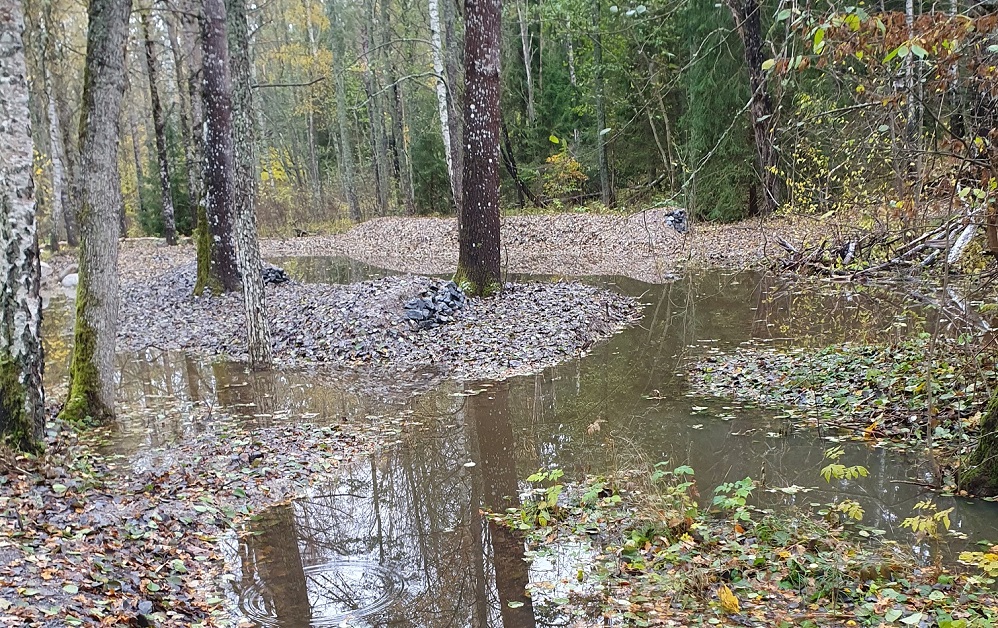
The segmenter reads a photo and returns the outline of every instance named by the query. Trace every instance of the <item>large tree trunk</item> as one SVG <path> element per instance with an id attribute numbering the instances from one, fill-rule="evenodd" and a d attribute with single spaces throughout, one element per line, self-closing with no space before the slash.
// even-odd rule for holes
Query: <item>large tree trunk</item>
<path id="1" fill-rule="evenodd" d="M 24 22 L 20 0 L 0 0 L 0 93 L 0 116 L 4 129 L 0 136 L 0 237 L 0 442 L 25 450 L 34 450 L 44 433 L 43 351 L 40 336 L 41 315 L 39 251 L 36 228 L 33 180 L 33 150 L 28 102 L 29 94 L 22 36 Z"/>
<path id="2" fill-rule="evenodd" d="M 247 340 L 250 363 L 255 368 L 267 367 L 272 363 L 271 330 L 267 316 L 255 212 L 256 176 L 255 140 L 248 33 L 245 0 L 226 0 L 226 6 L 230 48 L 230 62 L 232 85 L 234 164 L 234 180 L 233 193 L 237 252 L 247 320 Z"/>
<path id="3" fill-rule="evenodd" d="M 981 497 L 998 495 L 998 392 L 991 399 L 986 408 L 981 423 L 981 433 L 976 449 L 960 470 L 959 481 L 960 488 L 965 490 L 974 495 Z"/>
<path id="4" fill-rule="evenodd" d="M 602 204 L 609 209 L 615 206 L 616 201 L 611 179 L 607 149 L 607 137 L 609 133 L 606 126 L 604 86 L 604 71 L 602 57 L 601 14 L 600 0 L 594 0 L 593 9 L 593 22 L 594 26 L 593 41 L 593 58 L 595 77 L 595 96 L 597 127 L 598 168 L 599 172 Z"/>
<path id="5" fill-rule="evenodd" d="M 223 0 L 206 0 L 202 2 L 203 9 L 202 32 L 203 62 L 203 100 L 205 128 L 204 172 L 204 220 L 207 227 L 198 231 L 198 280 L 195 287 L 196 295 L 208 290 L 216 294 L 235 291 L 241 287 L 233 234 L 233 158 L 231 80 L 228 63 L 228 48 Z"/>
<path id="6" fill-rule="evenodd" d="M 89 6 L 89 22 L 80 134 L 80 167 L 82 178 L 82 194 L 80 212 L 80 249 L 73 352 L 71 361 L 70 390 L 62 415 L 66 419 L 79 422 L 88 419 L 103 422 L 113 418 L 115 397 L 114 358 L 118 314 L 119 290 L 117 274 L 119 219 L 122 202 L 118 164 L 119 120 L 124 87 L 124 54 L 131 0 L 91 0 Z"/>
<path id="7" fill-rule="evenodd" d="M 765 57 L 762 46 L 761 8 L 758 0 L 726 0 L 743 44 L 744 54 L 752 92 L 749 110 L 753 131 L 757 164 L 764 194 L 764 212 L 771 213 L 777 209 L 781 198 L 779 177 L 776 172 L 777 156 L 774 144 L 773 130 L 776 122 L 771 99 L 766 84 L 766 77 L 762 67 Z"/>
<path id="8" fill-rule="evenodd" d="M 500 289 L 499 149 L 500 143 L 500 111 L 499 107 L 500 65 L 501 0 L 466 0 L 465 64 L 466 86 L 464 114 L 465 124 L 464 197 L 459 235 L 459 260 L 455 279 L 469 294 L 487 296 Z"/>
<path id="9" fill-rule="evenodd" d="M 161 189 L 162 215 L 164 234 L 167 244 L 172 245 L 177 245 L 177 237 L 174 206 L 172 196 L 169 158 L 166 141 L 166 120 L 160 101 L 157 80 L 157 71 L 155 49 L 152 37 L 148 11 L 141 11 L 142 30 L 144 39 L 145 58 L 150 89 L 150 96 Z"/>

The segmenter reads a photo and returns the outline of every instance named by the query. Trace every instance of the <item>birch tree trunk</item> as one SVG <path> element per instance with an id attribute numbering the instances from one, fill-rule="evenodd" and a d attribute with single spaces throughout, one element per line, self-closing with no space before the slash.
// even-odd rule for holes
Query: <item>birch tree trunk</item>
<path id="1" fill-rule="evenodd" d="M 166 123 L 160 100 L 157 79 L 157 68 L 154 42 L 152 38 L 148 11 L 144 10 L 141 13 L 141 23 L 144 40 L 145 58 L 150 89 L 150 98 L 152 113 L 160 183 L 161 187 L 162 216 L 165 238 L 168 245 L 177 245 L 177 236 L 175 220 L 175 214 L 172 197 L 169 157 L 166 142 Z"/>
<path id="2" fill-rule="evenodd" d="M 124 88 L 124 54 L 131 0 L 91 0 L 89 4 L 89 20 L 80 134 L 80 166 L 82 181 L 80 222 L 79 282 L 77 288 L 73 351 L 71 361 L 69 396 L 61 414 L 67 420 L 81 422 L 89 419 L 103 423 L 113 418 L 115 397 L 114 358 L 118 314 L 119 290 L 117 274 L 119 219 L 122 202 L 118 164 L 119 120 Z"/>
<path id="3" fill-rule="evenodd" d="M 0 83 L 0 154 L 4 155 L 0 163 L 0 298 L 0 442 L 25 450 L 37 450 L 44 431 L 43 351 L 40 336 L 41 315 L 39 250 L 36 230 L 33 174 L 33 150 L 28 102 L 29 94 L 22 36 L 24 21 L 20 0 L 0 0 Z"/>
<path id="4" fill-rule="evenodd" d="M 229 65 L 225 7 L 222 0 L 204 0 L 202 21 L 204 136 L 204 218 L 207 226 L 198 233 L 198 279 L 194 293 L 199 294 L 206 290 L 216 294 L 239 290 L 241 286 L 233 233 L 233 180 L 232 93 Z"/>
<path id="5" fill-rule="evenodd" d="M 307 87 L 308 98 L 306 111 L 307 119 L 307 144 L 309 164 L 309 177 L 311 181 L 314 207 L 321 203 L 322 185 L 317 156 L 315 136 L 314 111 L 315 103 L 313 87 Z M 307 34 L 311 58 L 316 58 L 318 52 L 311 12 L 311 0 L 303 0 L 302 5 L 305 13 Z"/>
<path id="6" fill-rule="evenodd" d="M 465 64 L 466 86 L 464 113 L 465 129 L 464 199 L 459 231 L 459 259 L 455 280 L 468 294 L 484 296 L 490 295 L 500 290 L 500 228 L 499 207 L 500 111 L 499 107 L 500 67 L 501 0 L 466 0 Z"/>
<path id="7" fill-rule="evenodd" d="M 516 6 L 524 65 L 527 95 L 526 111 L 528 122 L 533 127 L 536 117 L 534 84 L 532 74 L 532 63 L 533 55 L 532 44 L 529 31 L 529 26 L 525 12 L 522 7 L 519 0 L 516 0 Z"/>
<path id="8" fill-rule="evenodd" d="M 232 86 L 234 169 L 233 193 L 237 258 L 242 284 L 247 323 L 247 341 L 249 358 L 253 368 L 264 368 L 272 363 L 271 329 L 267 315 L 255 213 L 256 171 L 255 139 L 248 32 L 245 0 L 226 0 Z"/>
<path id="9" fill-rule="evenodd" d="M 441 35 L 439 0 L 429 0 L 428 4 L 432 54 L 438 113 L 451 193 L 455 208 L 459 207 L 459 187 L 456 183 L 451 137 L 449 89 L 445 74 L 444 53 Z"/>
<path id="10" fill-rule="evenodd" d="M 454 173 L 451 182 L 455 203 L 456 216 L 460 217 L 463 200 L 463 156 L 464 152 L 462 143 L 463 131 L 462 114 L 462 92 L 463 78 L 461 70 L 461 53 L 460 38 L 458 32 L 456 0 L 444 0 L 443 8 L 444 20 L 444 58 L 448 87 L 448 122 L 450 126 L 449 136 L 451 147 L 451 159 Z"/>

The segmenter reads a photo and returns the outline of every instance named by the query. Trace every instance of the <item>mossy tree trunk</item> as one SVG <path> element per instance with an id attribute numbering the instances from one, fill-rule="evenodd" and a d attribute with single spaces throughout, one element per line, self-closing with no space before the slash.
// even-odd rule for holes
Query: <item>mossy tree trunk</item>
<path id="1" fill-rule="evenodd" d="M 239 276 L 233 229 L 233 185 L 232 100 L 225 15 L 223 0 L 207 0 L 202 3 L 203 109 L 205 128 L 204 157 L 204 201 L 199 210 L 197 250 L 198 275 L 195 293 L 200 294 L 206 290 L 216 294 L 239 290 L 242 284 Z"/>
<path id="2" fill-rule="evenodd" d="M 470 295 L 488 296 L 500 288 L 500 228 L 499 205 L 500 117 L 499 103 L 500 65 L 501 0 L 466 0 L 465 62 L 466 86 L 464 106 L 464 131 L 463 198 L 459 231 L 459 259 L 455 281 Z"/>
<path id="3" fill-rule="evenodd" d="M 121 208 L 123 203 L 118 168 L 119 122 L 125 75 L 124 56 L 131 0 L 90 0 L 88 32 L 80 131 L 80 167 L 82 178 L 82 194 L 80 216 L 79 282 L 77 288 L 73 351 L 71 360 L 70 391 L 61 415 L 68 420 L 105 422 L 113 418 L 115 394 L 114 360 L 119 298 L 117 267 Z"/>
<path id="4" fill-rule="evenodd" d="M 980 439 L 974 452 L 963 466 L 959 479 L 960 488 L 978 496 L 993 496 L 998 495 L 998 392 L 989 401 L 982 418 Z"/>
<path id="5" fill-rule="evenodd" d="M 255 369 L 272 364 L 271 331 L 267 314 L 255 215 L 256 173 L 255 137 L 249 49 L 249 39 L 245 0 L 225 0 L 228 34 L 233 106 L 234 181 L 233 190 L 237 258 L 241 278 L 247 323 L 247 340 L 250 362 Z"/>
<path id="6" fill-rule="evenodd" d="M 44 429 L 44 396 L 42 384 L 43 354 L 40 338 L 41 309 L 39 252 L 35 219 L 35 204 L 33 182 L 33 150 L 23 40 L 24 21 L 20 0 L 0 0 L 0 83 L 0 153 L 3 157 L 0 161 L 0 440 L 21 449 L 36 450 Z"/>

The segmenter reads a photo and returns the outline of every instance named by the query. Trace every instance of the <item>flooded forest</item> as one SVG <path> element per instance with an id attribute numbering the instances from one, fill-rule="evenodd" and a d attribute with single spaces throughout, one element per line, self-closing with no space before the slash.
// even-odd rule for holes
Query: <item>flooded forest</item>
<path id="1" fill-rule="evenodd" d="M 833 626 L 981 628 L 998 625 L 998 265 L 998 6 L 993 1 L 806 3 L 789 0 L 588 0 L 0 0 L 0 626 L 539 628 L 543 626 Z"/>

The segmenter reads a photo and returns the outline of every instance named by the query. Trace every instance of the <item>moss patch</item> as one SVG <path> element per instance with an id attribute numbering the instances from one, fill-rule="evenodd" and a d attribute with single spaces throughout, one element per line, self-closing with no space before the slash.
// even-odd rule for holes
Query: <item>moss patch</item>
<path id="1" fill-rule="evenodd" d="M 0 355 L 0 441 L 16 449 L 24 451 L 37 451 L 41 448 L 34 436 L 34 427 L 32 419 L 25 411 L 26 396 L 24 388 L 20 378 L 20 370 L 14 360 L 8 354 Z"/>
<path id="2" fill-rule="evenodd" d="M 113 417 L 113 409 L 106 406 L 100 399 L 100 378 L 95 361 L 97 343 L 96 333 L 85 320 L 84 316 L 87 300 L 83 295 L 89 294 L 86 290 L 80 290 L 77 303 L 76 320 L 74 330 L 74 344 L 70 369 L 70 387 L 66 403 L 60 413 L 60 418 L 73 424 L 102 423 Z M 79 280 L 83 283 L 86 279 L 82 274 Z M 89 307 L 95 307 L 92 302 Z"/>

